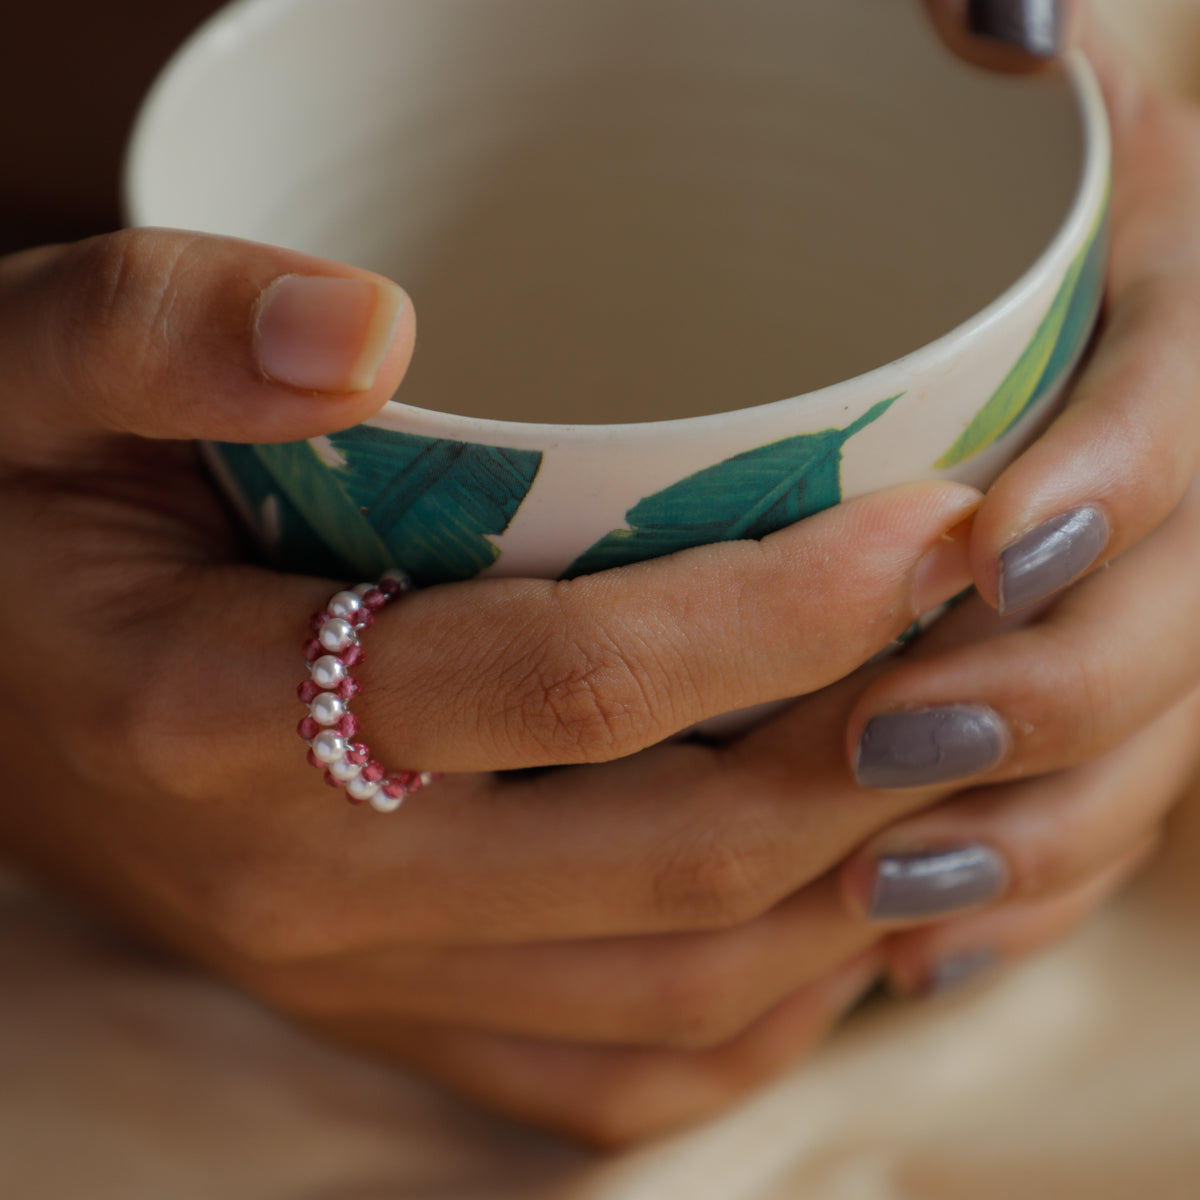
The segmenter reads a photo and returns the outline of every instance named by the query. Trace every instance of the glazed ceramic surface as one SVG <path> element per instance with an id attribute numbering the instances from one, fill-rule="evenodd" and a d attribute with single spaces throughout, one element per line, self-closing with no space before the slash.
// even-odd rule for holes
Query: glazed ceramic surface
<path id="1" fill-rule="evenodd" d="M 243 0 L 220 13 L 176 56 L 146 103 L 129 156 L 127 186 L 132 219 L 276 242 L 388 273 L 412 293 L 420 320 L 416 360 L 399 396 L 367 424 L 307 443 L 209 447 L 213 467 L 282 567 L 362 578 L 399 563 L 425 584 L 490 572 L 562 577 L 611 567 L 716 540 L 760 536 L 847 497 L 909 480 L 947 477 L 984 487 L 1045 424 L 1090 333 L 1102 286 L 1110 155 L 1102 101 L 1086 60 L 1038 79 L 995 78 L 954 61 L 935 40 L 912 0 L 327 0 Z"/>

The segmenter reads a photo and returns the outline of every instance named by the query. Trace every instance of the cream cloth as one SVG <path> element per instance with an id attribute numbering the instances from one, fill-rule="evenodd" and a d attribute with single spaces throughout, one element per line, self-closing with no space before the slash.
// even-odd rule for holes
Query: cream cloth
<path id="1" fill-rule="evenodd" d="M 1146 876 L 1073 940 L 964 994 L 923 1002 L 880 1002 L 854 1016 L 825 1049 L 790 1076 L 717 1120 L 622 1156 L 601 1160 L 474 1111 L 413 1080 L 313 1044 L 222 985 L 125 944 L 62 905 L 11 885 L 0 897 L 0 1195 L 15 1200 L 803 1200 L 1128 1200 L 1197 1200 L 1200 1187 L 1200 792 L 1176 814 L 1166 852 Z"/>
<path id="2" fill-rule="evenodd" d="M 130 945 L 64 905 L 0 879 L 0 1199 L 9 1200 L 840 1200 L 1126 1200 L 1198 1200 L 1200 1192 L 1200 790 L 1176 813 L 1166 851 L 1144 879 L 1080 933 L 1051 952 L 965 994 L 917 1003 L 883 1002 L 857 1014 L 814 1060 L 718 1120 L 624 1155 L 599 1159 L 476 1112 L 421 1083 L 311 1043 L 228 988 Z M 1176 86 L 1191 84 L 1200 55 L 1200 4 L 1195 0 L 1105 0 L 1100 6 L 1139 54 Z"/>

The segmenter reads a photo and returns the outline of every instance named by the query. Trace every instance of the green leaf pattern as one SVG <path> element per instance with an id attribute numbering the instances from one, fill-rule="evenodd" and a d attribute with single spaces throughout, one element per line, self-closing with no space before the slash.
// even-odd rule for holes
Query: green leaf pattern
<path id="1" fill-rule="evenodd" d="M 1008 433 L 1028 411 L 1065 377 L 1082 351 L 1100 301 L 1107 244 L 1107 201 L 1087 244 L 1071 264 L 1047 314 L 1012 370 L 948 451 L 934 464 L 938 468 L 951 468 L 980 453 Z"/>
<path id="2" fill-rule="evenodd" d="M 568 578 L 657 557 L 702 544 L 745 538 L 759 538 L 841 501 L 841 465 L 843 446 L 853 435 L 879 418 L 900 396 L 895 396 L 880 402 L 847 427 L 794 436 L 739 454 L 691 475 L 639 501 L 626 514 L 628 527 L 611 531 L 571 563 L 563 577 Z"/>
<path id="3" fill-rule="evenodd" d="M 329 436 L 329 441 L 347 460 L 343 485 L 395 558 L 420 584 L 471 578 L 494 563 L 501 553 L 487 535 L 503 535 L 530 489 L 542 462 L 542 452 L 415 436 L 363 425 Z"/>
<path id="4" fill-rule="evenodd" d="M 282 489 L 280 482 L 264 462 L 263 447 L 230 443 L 210 444 L 209 449 L 237 483 L 240 496 L 249 512 L 255 532 L 263 544 L 267 560 L 277 566 L 336 578 L 359 574 L 354 565 L 327 543 Z"/>
<path id="5" fill-rule="evenodd" d="M 249 446 L 218 444 L 213 449 L 239 482 L 243 494 L 256 512 L 275 495 L 280 537 L 272 556 L 283 568 L 345 576 L 376 577 L 393 564 L 405 567 L 421 585 L 470 578 L 495 562 L 501 552 L 488 536 L 503 534 L 528 493 L 542 462 L 542 453 L 417 436 L 370 426 L 359 426 L 323 439 L 336 455 L 322 454 L 311 441 Z"/>

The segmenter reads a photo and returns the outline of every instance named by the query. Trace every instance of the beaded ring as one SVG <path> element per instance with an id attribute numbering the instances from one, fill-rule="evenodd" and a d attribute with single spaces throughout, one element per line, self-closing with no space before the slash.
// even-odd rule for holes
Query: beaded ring
<path id="1" fill-rule="evenodd" d="M 372 757 L 367 745 L 352 740 L 359 731 L 359 720 L 348 710 L 351 699 L 361 690 L 349 672 L 364 660 L 359 635 L 373 624 L 373 614 L 395 599 L 414 589 L 410 576 L 396 567 L 384 573 L 378 583 L 366 583 L 335 593 L 321 610 L 309 619 L 313 636 L 302 645 L 311 676 L 299 686 L 296 693 L 309 710 L 296 729 L 301 739 L 308 745 L 307 762 L 323 772 L 326 784 L 344 790 L 351 804 L 367 804 L 380 813 L 396 812 L 406 797 L 437 779 L 437 775 L 412 771 L 389 772 Z"/>

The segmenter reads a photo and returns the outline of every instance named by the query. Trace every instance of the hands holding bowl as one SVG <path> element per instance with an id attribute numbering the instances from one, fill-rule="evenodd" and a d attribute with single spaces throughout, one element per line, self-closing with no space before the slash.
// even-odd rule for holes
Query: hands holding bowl
<path id="1" fill-rule="evenodd" d="M 1115 156 L 1106 308 L 1095 347 L 1062 413 L 986 490 L 942 478 L 860 496 L 754 540 L 732 540 L 566 580 L 488 577 L 429 586 L 382 612 L 369 634 L 358 712 L 381 758 L 448 775 L 389 819 L 333 802 L 294 738 L 303 618 L 344 582 L 252 566 L 241 527 L 214 491 L 191 440 L 263 445 L 324 437 L 372 417 L 402 381 L 415 338 L 411 303 L 377 274 L 295 252 L 199 234 L 141 231 L 14 255 L 0 264 L 0 349 L 9 400 L 0 472 L 9 507 L 0 549 L 14 582 L 1 601 L 11 637 L 3 748 L 10 785 L 0 811 L 0 844 L 15 861 L 230 979 L 298 1023 L 421 1072 L 499 1111 L 599 1143 L 624 1142 L 707 1114 L 803 1056 L 881 975 L 914 993 L 985 962 L 1011 961 L 1067 933 L 1146 859 L 1196 762 L 1200 644 L 1190 615 L 1200 576 L 1194 311 L 1200 297 L 1200 132 L 1194 112 L 1147 92 L 1098 46 L 1089 46 L 1109 99 Z M 785 711 L 725 744 L 671 739 L 698 722 L 741 707 L 799 696 Z M 898 658 L 870 661 L 914 622 L 974 581 L 976 590 Z M 950 35 L 988 55 L 948 20 L 964 6 L 934 6 Z"/>

